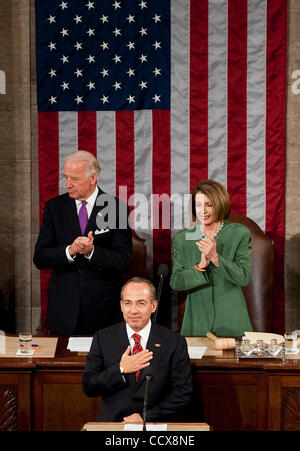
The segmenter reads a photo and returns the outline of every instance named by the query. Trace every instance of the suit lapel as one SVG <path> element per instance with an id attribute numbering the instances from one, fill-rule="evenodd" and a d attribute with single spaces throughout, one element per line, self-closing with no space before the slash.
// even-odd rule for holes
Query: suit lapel
<path id="1" fill-rule="evenodd" d="M 87 226 L 85 230 L 85 234 L 86 234 L 90 231 L 94 231 L 93 232 L 97 229 L 97 221 L 96 223 L 98 213 L 105 207 L 103 206 L 98 206 L 97 203 L 98 200 L 100 195 L 105 194 L 100 188 L 98 185 L 98 194 L 88 222 Z"/>
<path id="2" fill-rule="evenodd" d="M 163 356 L 163 352 L 160 351 L 163 350 L 162 336 L 160 332 L 155 323 L 152 322 L 151 330 L 149 336 L 147 344 L 147 349 L 153 352 L 153 358 L 151 361 L 151 366 L 154 367 L 158 365 Z M 143 382 L 144 377 L 143 376 L 143 371 L 145 370 L 142 370 L 139 377 L 138 383 L 136 384 L 136 388 L 140 388 L 139 387 Z"/>
<path id="3" fill-rule="evenodd" d="M 77 236 L 81 236 L 81 231 L 77 212 L 75 199 L 70 198 L 68 194 L 66 199 L 65 214 L 65 218 L 67 218 L 69 228 L 72 230 L 76 237 Z"/>

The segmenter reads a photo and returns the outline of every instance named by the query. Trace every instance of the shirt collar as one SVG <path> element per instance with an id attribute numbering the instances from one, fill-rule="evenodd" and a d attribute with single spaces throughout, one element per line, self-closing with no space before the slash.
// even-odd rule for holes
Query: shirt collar
<path id="1" fill-rule="evenodd" d="M 98 192 L 99 190 L 97 185 L 94 191 L 86 200 L 87 204 L 92 207 L 94 206 L 96 199 L 98 195 Z M 77 207 L 81 206 L 82 202 L 82 201 L 75 199 L 76 205 Z"/>
<path id="2" fill-rule="evenodd" d="M 138 333 L 141 337 L 145 343 L 147 343 L 151 328 L 152 323 L 150 319 L 146 326 L 142 329 L 140 331 L 136 332 L 126 323 L 126 328 L 129 341 L 133 334 Z"/>

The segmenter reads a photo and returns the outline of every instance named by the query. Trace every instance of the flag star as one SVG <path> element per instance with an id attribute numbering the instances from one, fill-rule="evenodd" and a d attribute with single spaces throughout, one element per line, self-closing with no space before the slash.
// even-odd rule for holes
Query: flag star
<path id="1" fill-rule="evenodd" d="M 153 99 L 155 103 L 160 102 L 160 99 L 161 95 L 159 95 L 155 94 L 155 96 L 151 98 Z"/>
<path id="2" fill-rule="evenodd" d="M 88 85 L 85 85 L 90 89 L 88 90 L 95 89 L 95 83 L 90 81 Z"/>
<path id="3" fill-rule="evenodd" d="M 140 31 L 138 32 L 141 33 L 141 36 L 147 35 L 147 29 L 142 27 Z"/>
<path id="4" fill-rule="evenodd" d="M 103 104 L 108 103 L 109 103 L 109 96 L 107 96 L 103 95 L 101 99 L 99 100 L 101 100 Z"/>
<path id="5" fill-rule="evenodd" d="M 104 25 L 105 22 L 109 23 L 108 22 L 108 20 L 109 16 L 105 16 L 104 13 L 100 19 Z"/>
<path id="6" fill-rule="evenodd" d="M 81 49 L 82 51 L 82 43 L 75 42 L 77 43 L 73 46 L 75 47 L 77 51 Z"/>
<path id="7" fill-rule="evenodd" d="M 109 76 L 109 71 L 108 70 L 103 68 L 104 69 L 100 72 L 102 75 L 104 79 L 105 76 Z"/>
<path id="8" fill-rule="evenodd" d="M 51 67 L 50 72 L 47 73 L 51 76 L 51 78 L 55 76 L 57 76 L 56 71 L 57 70 L 53 70 Z"/>
<path id="9" fill-rule="evenodd" d="M 59 5 L 62 9 L 63 10 L 68 8 L 68 2 L 61 1 L 63 2 Z"/>
<path id="10" fill-rule="evenodd" d="M 82 77 L 83 76 L 82 71 L 84 71 L 77 68 L 75 72 L 73 73 L 76 74 L 77 78 L 80 76 Z"/>
<path id="11" fill-rule="evenodd" d="M 55 16 L 53 16 L 50 14 L 49 18 L 46 19 L 49 20 L 49 24 L 55 23 L 56 21 L 55 20 Z"/>
<path id="12" fill-rule="evenodd" d="M 89 36 L 90 38 L 93 34 L 95 37 L 94 29 L 88 28 L 90 29 L 86 32 Z"/>
<path id="13" fill-rule="evenodd" d="M 134 69 L 129 68 L 129 70 L 127 72 L 129 76 L 130 77 L 135 75 Z"/>
<path id="14" fill-rule="evenodd" d="M 146 62 L 147 62 L 147 55 L 140 54 L 142 55 L 138 58 L 141 60 L 141 63 Z"/>
<path id="15" fill-rule="evenodd" d="M 76 23 L 77 24 L 80 22 L 82 22 L 81 18 L 83 17 L 81 16 L 76 15 L 74 19 L 73 19 Z"/>
<path id="16" fill-rule="evenodd" d="M 140 9 L 147 8 L 147 3 L 146 2 L 142 0 L 140 4 L 138 5 L 142 8 Z"/>
<path id="17" fill-rule="evenodd" d="M 115 80 L 115 84 L 113 85 L 112 85 L 115 89 L 116 92 L 118 90 L 116 89 L 121 89 L 121 83 L 116 81 Z"/>
<path id="18" fill-rule="evenodd" d="M 86 58 L 89 62 L 89 64 L 93 62 L 94 64 L 95 62 L 95 56 L 90 55 L 88 56 L 90 57 Z"/>
<path id="19" fill-rule="evenodd" d="M 68 56 L 63 55 L 62 58 L 59 58 L 62 60 L 63 64 L 65 63 L 69 63 L 68 57 L 69 58 Z"/>
<path id="20" fill-rule="evenodd" d="M 108 43 L 104 41 L 103 41 L 101 45 L 99 46 L 102 47 L 103 52 L 105 49 L 109 49 Z"/>
<path id="21" fill-rule="evenodd" d="M 87 6 L 89 10 L 92 8 L 94 8 L 94 2 L 89 1 L 88 4 L 84 5 Z"/>
<path id="22" fill-rule="evenodd" d="M 114 58 L 112 58 L 115 62 L 116 65 L 118 63 L 121 62 L 121 57 L 118 55 L 116 53 Z"/>
<path id="23" fill-rule="evenodd" d="M 57 97 L 51 96 L 49 100 L 50 103 L 51 101 L 51 104 L 56 103 L 57 103 L 57 99 L 56 101 Z"/>
<path id="24" fill-rule="evenodd" d="M 55 49 L 56 51 L 56 44 L 51 42 L 50 42 L 48 46 L 50 48 L 50 52 L 51 51 Z"/>
<path id="25" fill-rule="evenodd" d="M 161 42 L 154 41 L 156 42 L 152 45 L 156 48 L 154 49 L 157 50 L 159 48 L 161 48 Z"/>
<path id="26" fill-rule="evenodd" d="M 138 85 L 142 88 L 141 89 L 147 88 L 147 84 L 148 82 L 141 81 L 142 82 Z"/>
<path id="27" fill-rule="evenodd" d="M 126 100 L 130 101 L 128 102 L 131 103 L 135 103 L 135 99 L 134 101 L 135 96 L 133 96 L 129 95 L 129 96 Z"/>
<path id="28" fill-rule="evenodd" d="M 74 99 L 77 103 L 77 104 L 82 103 L 83 103 L 82 96 L 76 95 L 78 96 Z"/>
<path id="29" fill-rule="evenodd" d="M 157 75 L 161 75 L 161 69 L 155 68 L 156 69 L 152 72 L 155 74 L 155 78 Z"/>
<path id="30" fill-rule="evenodd" d="M 69 83 L 66 83 L 64 80 L 62 85 L 59 86 L 61 86 L 63 90 L 69 89 Z"/>
<path id="31" fill-rule="evenodd" d="M 121 35 L 121 29 L 115 28 L 115 30 L 113 31 L 113 35 L 114 33 L 116 38 L 117 36 L 120 35 Z"/>
<path id="32" fill-rule="evenodd" d="M 132 43 L 130 40 L 129 43 L 128 42 L 127 47 L 129 47 L 129 50 L 135 49 L 135 43 Z"/>
<path id="33" fill-rule="evenodd" d="M 111 5 L 114 6 L 115 10 L 119 8 L 121 8 L 121 5 L 120 7 L 121 2 L 118 2 L 116 1 Z"/>
<path id="34" fill-rule="evenodd" d="M 135 22 L 134 18 L 135 16 L 129 14 L 129 16 L 125 19 L 128 20 L 129 23 L 134 22 Z"/>
<path id="35" fill-rule="evenodd" d="M 154 23 L 161 22 L 161 16 L 160 16 L 156 14 L 155 15 L 152 19 L 156 22 Z"/>
<path id="36" fill-rule="evenodd" d="M 62 35 L 63 38 L 65 36 L 68 35 L 68 30 L 63 28 L 60 32 Z"/>

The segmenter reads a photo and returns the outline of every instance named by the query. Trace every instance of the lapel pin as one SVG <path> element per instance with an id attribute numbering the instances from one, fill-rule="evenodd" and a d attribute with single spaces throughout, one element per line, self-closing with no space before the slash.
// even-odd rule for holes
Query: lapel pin
<path id="1" fill-rule="evenodd" d="M 160 347 L 161 345 L 157 343 L 158 344 L 154 344 L 155 347 Z"/>

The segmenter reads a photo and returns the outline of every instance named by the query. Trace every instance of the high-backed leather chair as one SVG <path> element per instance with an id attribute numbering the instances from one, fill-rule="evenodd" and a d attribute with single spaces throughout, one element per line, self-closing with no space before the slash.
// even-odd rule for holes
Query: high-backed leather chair
<path id="1" fill-rule="evenodd" d="M 252 248 L 252 274 L 250 283 L 245 287 L 242 288 L 246 301 L 250 318 L 253 326 L 254 331 L 267 332 L 272 332 L 271 328 L 272 302 L 273 270 L 273 242 L 254 221 L 247 217 L 239 214 L 231 213 L 229 221 L 242 224 L 250 229 Z M 184 314 L 186 294 L 179 293 L 178 300 L 178 330 L 180 331 Z"/>
<path id="2" fill-rule="evenodd" d="M 127 272 L 122 274 L 122 279 L 124 283 L 132 277 L 137 276 L 147 278 L 147 251 L 146 240 L 138 236 L 134 230 L 132 230 L 132 261 L 131 266 Z"/>

